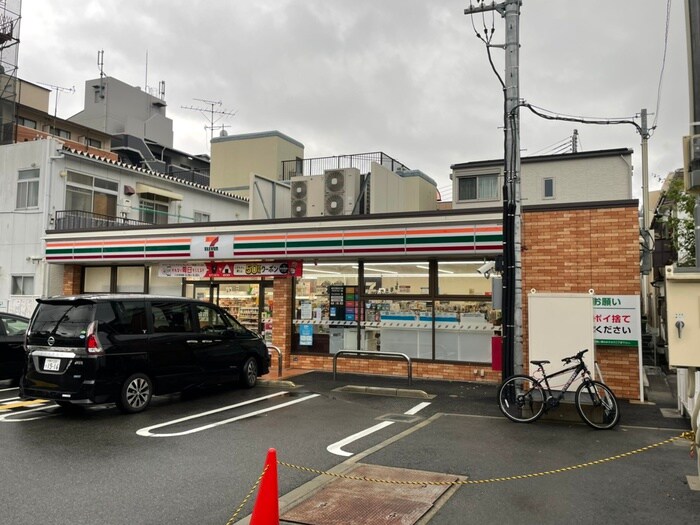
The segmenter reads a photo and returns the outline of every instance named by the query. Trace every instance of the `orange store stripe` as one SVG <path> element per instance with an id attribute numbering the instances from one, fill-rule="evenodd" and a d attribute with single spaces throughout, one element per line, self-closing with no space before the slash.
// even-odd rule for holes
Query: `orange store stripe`
<path id="1" fill-rule="evenodd" d="M 130 240 L 108 241 L 55 242 L 47 242 L 47 248 L 72 247 L 87 247 L 133 245 L 155 244 L 188 243 L 192 240 L 189 238 L 184 238 L 180 239 L 146 239 Z"/>
<path id="2" fill-rule="evenodd" d="M 236 234 L 234 237 L 234 242 L 252 241 L 283 240 L 286 238 L 286 234 L 262 235 L 243 235 Z"/>

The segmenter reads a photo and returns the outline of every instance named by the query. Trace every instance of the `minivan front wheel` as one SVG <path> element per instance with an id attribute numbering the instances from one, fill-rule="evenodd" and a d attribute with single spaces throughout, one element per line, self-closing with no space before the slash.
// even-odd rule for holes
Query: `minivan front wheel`
<path id="1" fill-rule="evenodd" d="M 242 381 L 244 388 L 250 388 L 254 387 L 257 381 L 258 371 L 258 367 L 256 359 L 253 357 L 249 357 L 244 364 L 241 376 Z"/>
<path id="2" fill-rule="evenodd" d="M 146 374 L 140 373 L 135 373 L 127 378 L 122 385 L 119 398 L 117 402 L 117 406 L 123 413 L 135 413 L 140 412 L 146 409 L 150 403 L 153 389 L 151 380 Z"/>

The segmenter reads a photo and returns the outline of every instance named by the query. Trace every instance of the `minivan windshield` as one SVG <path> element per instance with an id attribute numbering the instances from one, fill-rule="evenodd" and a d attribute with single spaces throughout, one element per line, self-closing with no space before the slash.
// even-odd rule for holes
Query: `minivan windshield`
<path id="1" fill-rule="evenodd" d="M 48 336 L 51 335 L 70 338 L 78 337 L 85 334 L 88 326 L 93 319 L 94 304 L 61 304 L 41 303 L 37 310 L 32 327 L 32 334 Z"/>

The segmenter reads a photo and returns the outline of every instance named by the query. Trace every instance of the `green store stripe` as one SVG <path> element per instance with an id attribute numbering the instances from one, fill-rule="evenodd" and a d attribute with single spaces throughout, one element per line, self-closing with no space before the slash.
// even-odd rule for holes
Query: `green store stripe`
<path id="1" fill-rule="evenodd" d="M 285 241 L 279 242 L 269 242 L 249 243 L 235 242 L 234 247 L 235 251 L 246 250 L 255 250 L 277 248 L 285 248 Z"/>
<path id="2" fill-rule="evenodd" d="M 190 250 L 190 244 L 184 244 L 182 245 L 146 245 L 145 250 L 147 252 L 155 252 L 176 251 L 180 252 L 184 251 L 189 252 Z"/>
<path id="3" fill-rule="evenodd" d="M 333 247 L 338 247 L 342 246 L 342 238 L 337 240 L 311 241 L 291 241 L 287 242 L 287 247 L 291 249 L 294 248 L 310 248 Z"/>
<path id="4" fill-rule="evenodd" d="M 343 244 L 347 246 L 366 246 L 395 245 L 402 245 L 404 242 L 404 237 L 400 237 L 396 238 L 384 238 L 352 239 L 348 239 L 344 240 Z"/>

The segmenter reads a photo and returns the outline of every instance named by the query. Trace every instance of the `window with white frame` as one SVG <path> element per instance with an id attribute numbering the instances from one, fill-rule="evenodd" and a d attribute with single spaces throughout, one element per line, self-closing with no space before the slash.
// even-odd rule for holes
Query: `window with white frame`
<path id="1" fill-rule="evenodd" d="M 17 275 L 13 275 L 12 278 L 11 291 L 11 295 L 34 295 L 34 276 Z"/>
<path id="2" fill-rule="evenodd" d="M 73 210 L 90 212 L 111 217 L 116 217 L 118 193 L 118 183 L 116 182 L 74 172 L 68 172 L 67 178 L 66 195 L 66 210 Z"/>
<path id="3" fill-rule="evenodd" d="M 167 197 L 150 193 L 142 193 L 140 196 L 140 220 L 152 224 L 167 224 L 168 222 L 169 205 L 170 201 Z"/>
<path id="4" fill-rule="evenodd" d="M 543 178 L 543 198 L 548 199 L 553 199 L 555 196 L 554 192 L 555 188 L 554 178 Z"/>
<path id="5" fill-rule="evenodd" d="M 91 138 L 88 137 L 86 140 L 86 144 L 90 147 L 96 148 L 97 149 L 101 149 L 102 147 L 102 142 L 99 140 Z"/>
<path id="6" fill-rule="evenodd" d="M 499 198 L 498 183 L 499 176 L 496 174 L 464 176 L 458 177 L 458 201 L 477 201 L 496 200 Z"/>
<path id="7" fill-rule="evenodd" d="M 16 209 L 21 209 L 34 208 L 38 207 L 39 187 L 39 179 L 40 169 L 27 169 L 18 171 L 18 179 L 17 192 Z"/>
<path id="8" fill-rule="evenodd" d="M 194 222 L 210 222 L 210 214 L 208 213 L 195 211 L 194 214 Z"/>

